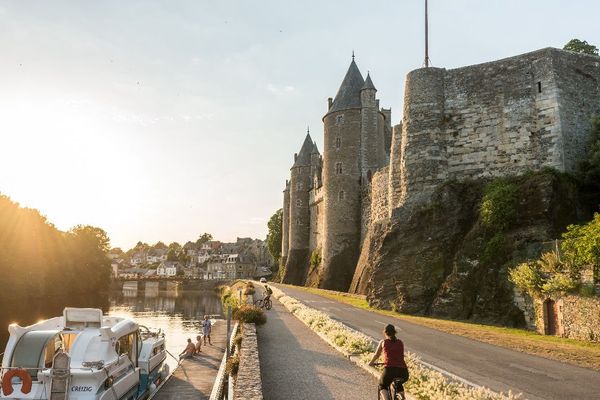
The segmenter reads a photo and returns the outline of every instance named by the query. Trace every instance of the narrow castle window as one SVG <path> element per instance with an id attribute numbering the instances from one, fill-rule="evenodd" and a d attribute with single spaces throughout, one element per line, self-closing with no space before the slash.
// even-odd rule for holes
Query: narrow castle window
<path id="1" fill-rule="evenodd" d="M 336 116 L 335 124 L 338 125 L 343 124 L 344 122 L 344 116 L 343 114 L 341 115 Z"/>
<path id="2" fill-rule="evenodd" d="M 303 184 L 302 182 L 298 182 L 296 185 L 296 189 L 298 190 L 302 190 L 303 188 Z"/>
<path id="3" fill-rule="evenodd" d="M 300 218 L 297 218 L 296 221 L 296 225 L 301 225 L 301 221 Z"/>
<path id="4" fill-rule="evenodd" d="M 337 149 L 341 148 L 341 138 L 337 137 L 335 141 L 335 148 Z"/>
<path id="5" fill-rule="evenodd" d="M 338 195 L 338 200 L 344 200 L 345 198 L 345 193 L 344 191 L 340 191 Z"/>
<path id="6" fill-rule="evenodd" d="M 541 81 L 538 81 L 537 83 L 538 93 L 542 93 L 542 85 Z"/>
<path id="7" fill-rule="evenodd" d="M 343 169 L 342 164 L 343 163 L 339 162 L 335 164 L 335 165 L 336 174 L 341 174 L 343 173 Z"/>

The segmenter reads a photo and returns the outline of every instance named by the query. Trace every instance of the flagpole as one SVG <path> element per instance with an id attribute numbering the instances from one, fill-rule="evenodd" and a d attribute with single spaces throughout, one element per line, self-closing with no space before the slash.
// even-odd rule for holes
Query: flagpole
<path id="1" fill-rule="evenodd" d="M 429 66 L 428 43 L 428 0 L 425 0 L 425 61 L 424 63 L 426 68 L 430 67 Z"/>

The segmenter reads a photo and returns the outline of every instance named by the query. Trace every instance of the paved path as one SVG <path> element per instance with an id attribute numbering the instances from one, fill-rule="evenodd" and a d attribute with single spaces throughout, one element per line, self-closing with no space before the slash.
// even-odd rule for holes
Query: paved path
<path id="1" fill-rule="evenodd" d="M 445 333 L 398 319 L 358 308 L 298 289 L 275 285 L 280 287 L 284 292 L 312 307 L 325 312 L 334 318 L 374 338 L 379 338 L 385 325 L 391 323 L 396 326 L 407 349 L 417 354 L 425 361 L 470 381 L 490 388 L 496 391 L 505 391 L 522 392 L 527 399 L 535 400 L 570 399 L 600 399 L 600 373 L 590 370 L 503 348 L 466 338 Z"/>
<path id="2" fill-rule="evenodd" d="M 377 384 L 375 378 L 351 362 L 327 344 L 316 334 L 290 313 L 277 300 L 273 299 L 273 309 L 267 312 L 268 322 L 257 329 L 261 375 L 264 399 L 269 400 L 283 399 L 288 400 L 325 400 L 329 399 L 362 400 L 377 398 Z"/>
<path id="3" fill-rule="evenodd" d="M 171 377 L 160 389 L 153 398 L 153 400 L 185 400 L 192 399 L 196 400 L 205 399 L 209 399 L 216 376 L 225 350 L 226 336 L 226 322 L 223 320 L 218 320 L 214 326 L 211 333 L 212 345 L 202 346 L 201 355 L 195 357 L 191 359 L 186 359 L 176 368 Z"/>

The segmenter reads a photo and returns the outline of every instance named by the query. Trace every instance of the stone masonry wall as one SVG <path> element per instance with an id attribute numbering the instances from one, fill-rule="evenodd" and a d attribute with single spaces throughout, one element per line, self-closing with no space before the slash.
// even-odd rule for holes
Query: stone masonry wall
<path id="1" fill-rule="evenodd" d="M 388 203 L 389 173 L 389 167 L 386 166 L 375 173 L 372 178 L 371 187 L 370 216 L 369 223 L 380 221 L 390 217 L 390 208 Z"/>
<path id="2" fill-rule="evenodd" d="M 263 400 L 262 389 L 262 382 L 261 380 L 256 330 L 255 324 L 244 323 L 240 354 L 240 360 L 238 372 L 235 384 L 234 395 L 234 400 Z"/>
<path id="3" fill-rule="evenodd" d="M 596 297 L 587 298 L 576 296 L 566 296 L 562 298 L 562 321 L 563 336 L 568 338 L 582 340 L 600 342 L 600 298 Z"/>
<path id="4" fill-rule="evenodd" d="M 577 164 L 585 155 L 591 117 L 600 114 L 600 58 L 549 48 L 522 55 L 488 63 L 450 70 L 435 68 L 418 69 L 409 73 L 406 81 L 404 118 L 401 144 L 400 161 L 392 159 L 390 164 L 395 168 L 400 164 L 402 193 L 399 203 L 391 206 L 397 207 L 412 199 L 427 198 L 432 189 L 443 181 L 517 175 L 527 171 L 550 167 L 573 173 Z"/>

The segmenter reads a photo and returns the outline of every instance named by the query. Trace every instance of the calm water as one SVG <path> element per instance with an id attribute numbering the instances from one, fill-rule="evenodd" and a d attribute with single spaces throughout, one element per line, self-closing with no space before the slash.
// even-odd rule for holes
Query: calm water
<path id="1" fill-rule="evenodd" d="M 195 341 L 195 337 L 201 332 L 200 322 L 205 314 L 222 314 L 222 308 L 217 294 L 212 290 L 201 291 L 180 289 L 167 291 L 150 290 L 144 291 L 126 290 L 111 293 L 107 296 L 94 298 L 81 296 L 65 298 L 49 298 L 44 300 L 23 302 L 12 304 L 1 304 L 0 309 L 0 354 L 4 351 L 8 335 L 7 328 L 10 323 L 16 322 L 23 326 L 27 326 L 40 320 L 62 315 L 63 307 L 88 307 L 101 308 L 104 313 L 131 318 L 140 324 L 151 328 L 162 329 L 166 336 L 167 349 L 176 356 L 182 351 L 185 346 L 188 337 Z M 172 357 L 168 356 L 167 361 L 173 369 L 177 362 Z"/>

